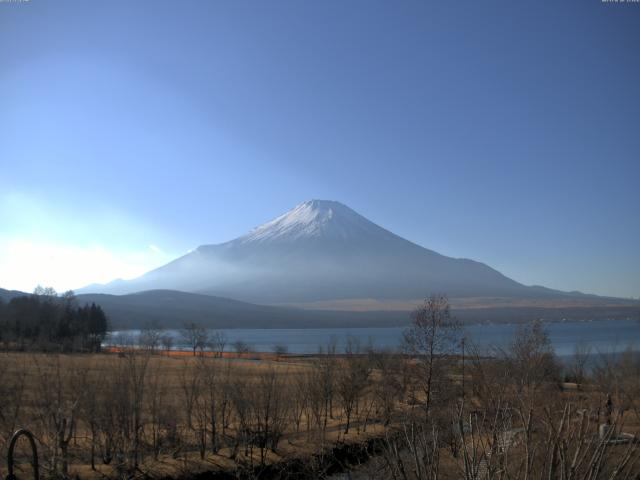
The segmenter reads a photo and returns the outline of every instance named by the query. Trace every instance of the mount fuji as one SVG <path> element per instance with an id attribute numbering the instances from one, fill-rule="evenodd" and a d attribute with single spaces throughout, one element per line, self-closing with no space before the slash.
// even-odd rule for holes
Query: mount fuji
<path id="1" fill-rule="evenodd" d="M 312 200 L 300 204 L 288 212 L 256 228 L 245 235 L 222 244 L 204 245 L 161 267 L 132 280 L 118 280 L 105 285 L 94 285 L 84 288 L 81 292 L 124 294 L 148 290 L 166 289 L 234 298 L 239 300 L 266 304 L 321 305 L 325 302 L 346 302 L 366 299 L 381 303 L 418 299 L 433 293 L 443 293 L 456 298 L 548 299 L 575 295 L 540 287 L 522 285 L 483 263 L 471 260 L 447 257 L 404 239 L 370 221 L 343 204 L 335 201 Z"/>

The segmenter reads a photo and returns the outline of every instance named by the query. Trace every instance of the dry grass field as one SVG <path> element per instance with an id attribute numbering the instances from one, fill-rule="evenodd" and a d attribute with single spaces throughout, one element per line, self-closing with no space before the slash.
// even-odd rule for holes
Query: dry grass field
<path id="1" fill-rule="evenodd" d="M 588 372 L 579 351 L 562 373 L 544 331 L 535 325 L 518 331 L 510 348 L 491 358 L 480 355 L 469 344 L 464 357 L 447 349 L 451 325 L 435 322 L 414 326 L 403 355 L 365 350 L 355 341 L 347 342 L 346 351 L 338 354 L 329 349 L 312 357 L 245 353 L 225 356 L 148 350 L 113 351 L 97 354 L 0 353 L 0 453 L 4 458 L 11 433 L 21 426 L 35 432 L 39 449 L 42 478 L 189 478 L 205 473 L 212 478 L 318 478 L 346 469 L 355 469 L 362 478 L 441 479 L 547 478 L 552 479 L 640 479 L 640 359 L 636 351 L 601 361 Z M 22 478 L 30 474 L 26 443 L 21 440 L 17 457 Z"/>
<path id="2" fill-rule="evenodd" d="M 170 354 L 125 353 L 56 355 L 36 353 L 1 353 L 2 432 L 0 447 L 4 453 L 11 432 L 20 427 L 31 429 L 38 439 L 42 472 L 46 475 L 66 467 L 66 475 L 87 478 L 119 477 L 132 461 L 138 473 L 154 477 L 180 477 L 205 471 L 220 470 L 238 471 L 317 453 L 320 445 L 327 447 L 340 442 L 358 442 L 381 433 L 381 427 L 373 417 L 371 401 L 367 406 L 366 425 L 362 411 L 355 415 L 349 432 L 345 433 L 345 422 L 337 399 L 331 399 L 332 406 L 316 402 L 315 409 L 308 405 L 315 368 L 313 358 L 278 358 L 270 354 L 242 354 L 250 358 L 218 358 L 175 351 Z M 131 460 L 132 450 L 138 449 L 137 459 Z M 272 437 L 253 442 L 249 437 Z M 60 437 L 68 437 L 68 445 L 64 447 Z M 215 448 L 212 435 L 214 427 L 216 431 Z M 91 465 L 92 444 L 94 452 L 93 469 Z M 338 367 L 339 360 L 333 359 L 329 361 Z M 62 467 L 66 454 L 68 466 Z"/>

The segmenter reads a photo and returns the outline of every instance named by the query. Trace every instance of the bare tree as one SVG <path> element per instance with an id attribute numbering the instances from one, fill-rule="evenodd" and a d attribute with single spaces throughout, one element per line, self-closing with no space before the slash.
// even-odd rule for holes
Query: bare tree
<path id="1" fill-rule="evenodd" d="M 198 448 L 201 458 L 204 458 L 206 447 L 207 412 L 208 414 L 203 398 L 203 380 L 197 368 L 190 361 L 185 361 L 182 368 L 180 380 L 183 397 L 182 402 L 185 412 L 187 427 L 196 437 Z"/>
<path id="2" fill-rule="evenodd" d="M 377 376 L 373 389 L 377 409 L 382 418 L 384 426 L 388 426 L 391 421 L 393 413 L 404 396 L 406 387 L 403 381 L 405 360 L 403 357 L 390 352 L 378 351 L 372 357 L 373 366 L 376 370 Z"/>
<path id="3" fill-rule="evenodd" d="M 133 436 L 133 442 L 131 452 L 131 461 L 133 469 L 137 469 L 139 464 L 141 443 L 141 436 L 143 432 L 144 424 L 144 403 L 146 388 L 146 378 L 149 361 L 149 354 L 134 354 L 127 355 L 124 359 L 126 366 L 126 371 L 130 395 L 131 429 Z"/>
<path id="4" fill-rule="evenodd" d="M 586 377 L 586 367 L 591 355 L 591 347 L 587 344 L 583 342 L 580 342 L 575 345 L 574 353 L 569 365 L 569 368 L 572 379 L 579 385 L 585 381 Z"/>
<path id="5" fill-rule="evenodd" d="M 425 415 L 429 416 L 434 398 L 444 390 L 445 372 L 445 367 L 451 363 L 450 358 L 458 349 L 461 333 L 460 325 L 452 318 L 448 301 L 444 295 L 432 296 L 424 301 L 423 305 L 414 312 L 412 325 L 404 332 L 404 345 L 407 353 L 413 356 L 417 363 L 417 380 L 424 396 L 423 404 Z"/>
<path id="6" fill-rule="evenodd" d="M 181 331 L 181 336 L 186 345 L 188 345 L 193 352 L 193 356 L 196 356 L 197 350 L 203 351 L 206 347 L 209 341 L 209 336 L 207 330 L 203 327 L 195 323 L 191 322 L 190 323 L 186 323 Z"/>
<path id="7" fill-rule="evenodd" d="M 148 426 L 143 432 L 148 439 L 147 443 L 151 445 L 154 459 L 158 459 L 162 448 L 164 431 L 170 429 L 171 417 L 175 416 L 168 409 L 168 390 L 162 368 L 158 365 L 151 365 L 147 375 L 147 389 L 144 399 L 144 411 L 145 415 L 148 420 Z"/>
<path id="8" fill-rule="evenodd" d="M 640 352 L 630 345 L 623 352 L 601 352 L 594 363 L 593 374 L 593 379 L 600 389 L 603 398 L 607 397 L 623 410 L 630 410 L 634 412 L 636 418 L 640 420 Z"/>
<path id="9" fill-rule="evenodd" d="M 139 335 L 138 339 L 138 343 L 141 348 L 148 350 L 152 353 L 155 353 L 160 344 L 162 333 L 161 335 L 161 330 L 158 325 L 154 322 L 150 322 L 142 329 Z"/>
<path id="10" fill-rule="evenodd" d="M 240 339 L 238 339 L 233 343 L 233 347 L 237 354 L 246 354 L 250 351 L 250 347 L 247 343 Z"/>
<path id="11" fill-rule="evenodd" d="M 220 447 L 219 436 L 219 426 L 222 421 L 221 416 L 221 391 L 224 387 L 219 369 L 219 362 L 210 358 L 202 357 L 199 361 L 197 366 L 201 384 L 204 405 L 203 406 L 206 410 L 204 417 L 208 419 L 208 433 L 210 438 L 211 450 L 212 453 L 217 453 Z"/>
<path id="12" fill-rule="evenodd" d="M 272 349 L 274 354 L 278 356 L 278 357 L 286 355 L 288 352 L 288 348 L 286 344 L 282 343 L 276 343 L 278 344 L 274 344 Z"/>
<path id="13" fill-rule="evenodd" d="M 89 433 L 90 451 L 90 464 L 92 470 L 96 470 L 96 453 L 100 428 L 100 404 L 104 400 L 104 375 L 98 369 L 92 368 L 79 380 L 81 381 L 80 388 L 83 395 L 80 403 L 79 416 Z"/>
<path id="14" fill-rule="evenodd" d="M 225 333 L 221 331 L 216 331 L 212 334 L 210 342 L 213 350 L 215 352 L 217 357 L 223 357 L 225 348 L 227 344 L 227 338 Z"/>
<path id="15" fill-rule="evenodd" d="M 336 381 L 338 365 L 336 361 L 336 339 L 332 338 L 326 348 L 320 348 L 318 353 L 314 358 L 312 364 L 312 369 L 309 380 L 309 403 L 316 425 L 320 430 L 320 434 L 323 443 L 329 418 L 333 418 L 333 401 L 336 391 Z"/>
<path id="16" fill-rule="evenodd" d="M 507 363 L 510 367 L 509 377 L 515 386 L 520 400 L 529 402 L 530 406 L 535 403 L 537 394 L 541 391 L 542 387 L 556 388 L 560 379 L 560 368 L 547 332 L 541 322 L 536 321 L 529 324 L 519 326 L 509 347 L 503 354 L 506 358 Z"/>
<path id="17" fill-rule="evenodd" d="M 251 426 L 253 442 L 260 450 L 260 465 L 264 465 L 266 458 L 265 454 L 267 449 L 275 452 L 284 431 L 289 414 L 288 410 L 289 404 L 286 398 L 286 391 L 283 379 L 285 375 L 278 375 L 272 368 L 260 370 L 258 377 L 251 390 L 252 394 L 250 408 L 252 421 Z"/>
<path id="18" fill-rule="evenodd" d="M 310 389 L 309 382 L 310 376 L 305 372 L 299 372 L 291 375 L 291 383 L 292 387 L 291 396 L 291 405 L 290 412 L 292 420 L 295 426 L 295 431 L 299 432 L 303 416 L 305 412 L 309 412 L 309 401 Z M 309 423 L 307 419 L 307 428 Z"/>
<path id="19" fill-rule="evenodd" d="M 78 369 L 71 375 L 64 375 L 60 355 L 55 355 L 47 358 L 46 364 L 33 358 L 38 378 L 39 389 L 36 406 L 39 422 L 48 439 L 47 443 L 51 470 L 55 473 L 61 473 L 64 477 L 68 477 L 69 455 L 69 444 L 74 435 L 82 390 L 78 387 L 82 384 L 86 369 Z M 68 382 L 75 382 L 69 386 Z"/>
<path id="20" fill-rule="evenodd" d="M 345 353 L 344 361 L 341 366 L 337 380 L 337 392 L 341 399 L 346 421 L 344 433 L 348 435 L 353 412 L 358 410 L 359 401 L 366 388 L 371 370 L 368 356 L 361 353 L 359 342 L 354 338 L 348 338 Z"/>
<path id="21" fill-rule="evenodd" d="M 57 297 L 57 293 L 55 289 L 51 287 L 44 287 L 40 285 L 37 285 L 33 292 L 34 296 L 47 297 L 52 299 Z"/>
<path id="22" fill-rule="evenodd" d="M 253 432 L 251 426 L 251 401 L 252 387 L 246 377 L 237 373 L 229 379 L 229 381 L 227 385 L 229 396 L 235 415 L 235 426 L 236 434 L 232 448 L 231 454 L 231 458 L 235 458 L 238 452 L 240 445 L 244 445 L 244 454 L 248 456 L 253 446 L 252 441 Z"/>
<path id="23" fill-rule="evenodd" d="M 167 354 L 171 351 L 173 346 L 174 340 L 172 336 L 168 334 L 165 334 L 161 336 L 160 341 L 165 352 Z"/>

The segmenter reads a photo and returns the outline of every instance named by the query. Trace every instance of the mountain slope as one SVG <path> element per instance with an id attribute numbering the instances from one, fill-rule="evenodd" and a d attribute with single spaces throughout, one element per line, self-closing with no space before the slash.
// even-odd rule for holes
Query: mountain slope
<path id="1" fill-rule="evenodd" d="M 20 291 L 12 290 L 8 290 L 0 288 L 0 300 L 4 302 L 8 302 L 13 298 L 20 296 L 24 296 L 29 294 Z"/>
<path id="2" fill-rule="evenodd" d="M 192 322 L 211 328 L 285 328 L 300 327 L 386 326 L 406 324 L 409 318 L 407 312 L 356 312 L 316 311 L 251 304 L 226 298 L 167 290 L 154 290 L 125 295 L 87 294 L 78 295 L 79 304 L 94 302 L 102 307 L 108 315 L 111 329 L 141 328 L 152 323 L 164 328 L 180 328 L 186 323 Z"/>
<path id="3" fill-rule="evenodd" d="M 472 260 L 450 258 L 412 243 L 375 224 L 339 202 L 312 200 L 299 205 L 292 210 L 234 240 L 216 245 L 204 245 L 168 264 L 133 280 L 113 282 L 104 286 L 92 286 L 82 290 L 117 294 L 156 289 L 169 289 L 223 296 L 257 303 L 299 303 L 339 299 L 373 298 L 378 299 L 416 299 L 432 293 L 445 293 L 452 297 L 506 297 L 529 298 L 563 296 L 568 294 L 538 287 L 528 287 L 512 280 L 486 265 Z"/>

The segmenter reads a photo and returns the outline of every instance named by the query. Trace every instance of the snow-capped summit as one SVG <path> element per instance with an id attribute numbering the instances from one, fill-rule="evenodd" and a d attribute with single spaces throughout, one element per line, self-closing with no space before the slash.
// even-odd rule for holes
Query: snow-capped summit
<path id="1" fill-rule="evenodd" d="M 328 200 L 309 200 L 298 205 L 291 210 L 276 218 L 254 229 L 247 234 L 239 238 L 235 242 L 240 243 L 263 242 L 292 242 L 307 239 L 356 240 L 372 236 L 387 236 L 392 234 L 368 220 L 340 202 Z"/>

